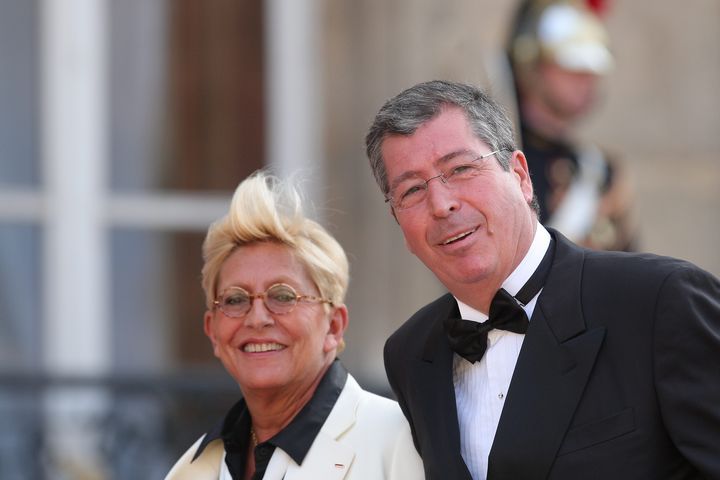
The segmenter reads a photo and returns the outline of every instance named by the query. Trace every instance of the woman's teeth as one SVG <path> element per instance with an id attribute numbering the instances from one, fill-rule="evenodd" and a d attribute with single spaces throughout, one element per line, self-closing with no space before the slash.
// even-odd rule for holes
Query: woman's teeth
<path id="1" fill-rule="evenodd" d="M 257 344 L 253 343 L 251 344 L 247 344 L 243 347 L 243 351 L 249 353 L 254 353 L 281 350 L 285 348 L 283 345 L 276 343 L 265 343 Z"/>

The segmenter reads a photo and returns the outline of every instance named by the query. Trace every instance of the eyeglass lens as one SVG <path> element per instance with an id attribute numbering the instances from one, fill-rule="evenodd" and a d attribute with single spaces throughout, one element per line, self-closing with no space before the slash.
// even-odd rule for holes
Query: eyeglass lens
<path id="1" fill-rule="evenodd" d="M 392 200 L 395 208 L 402 210 L 412 207 L 424 201 L 427 195 L 428 186 L 431 181 L 436 179 L 451 188 L 464 181 L 469 180 L 477 176 L 481 169 L 481 164 L 477 163 L 478 160 L 485 159 L 499 152 L 498 150 L 482 155 L 475 155 L 470 152 L 466 152 L 455 157 L 445 165 L 445 168 L 439 174 L 425 180 L 421 178 L 411 178 L 405 181 L 398 186 L 392 196 Z"/>
<path id="2" fill-rule="evenodd" d="M 219 308 L 227 315 L 233 317 L 242 316 L 250 312 L 254 298 L 262 298 L 265 305 L 272 313 L 281 314 L 289 313 L 294 308 L 297 303 L 298 298 L 297 294 L 290 286 L 282 284 L 277 284 L 270 287 L 266 292 L 257 294 L 251 294 L 245 290 L 239 287 L 232 287 L 225 291 L 219 301 Z"/>

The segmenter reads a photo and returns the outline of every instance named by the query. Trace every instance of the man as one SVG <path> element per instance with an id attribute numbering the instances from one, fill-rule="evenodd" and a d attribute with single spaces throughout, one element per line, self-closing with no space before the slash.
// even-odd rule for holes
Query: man
<path id="1" fill-rule="evenodd" d="M 429 479 L 720 479 L 720 280 L 684 261 L 644 254 L 594 251 L 578 247 L 556 231 L 540 226 L 525 154 L 515 148 L 510 120 L 492 100 L 473 86 L 435 81 L 416 85 L 389 100 L 377 114 L 367 136 L 367 152 L 375 176 L 404 235 L 407 248 L 431 270 L 450 292 L 422 308 L 388 339 L 384 351 L 388 379 L 412 427 L 413 437 Z"/>
<path id="2" fill-rule="evenodd" d="M 496 87 L 513 88 L 513 93 L 506 94 L 515 101 L 520 136 L 531 174 L 543 224 L 557 229 L 573 241 L 592 248 L 611 250 L 633 250 L 636 246 L 636 233 L 631 217 L 632 194 L 630 186 L 620 162 L 600 148 L 579 138 L 578 129 L 595 108 L 602 78 L 611 71 L 614 61 L 610 50 L 608 34 L 597 11 L 604 2 L 580 0 L 522 0 L 513 21 L 506 50 L 507 62 L 487 67 L 494 72 L 506 71 L 511 78 L 496 79 Z M 497 68 L 507 63 L 509 69 Z M 497 78 L 500 73 L 490 73 Z"/>

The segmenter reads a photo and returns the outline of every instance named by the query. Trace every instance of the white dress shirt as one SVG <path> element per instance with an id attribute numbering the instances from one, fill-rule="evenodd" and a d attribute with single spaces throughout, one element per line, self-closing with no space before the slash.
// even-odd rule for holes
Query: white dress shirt
<path id="1" fill-rule="evenodd" d="M 473 364 L 454 353 L 453 376 L 461 443 L 461 454 L 474 480 L 486 480 L 489 455 L 513 373 L 525 335 L 502 330 L 494 329 L 488 332 L 488 341 L 487 350 L 481 360 Z M 517 294 L 539 265 L 550 244 L 550 234 L 538 223 L 533 241 L 528 252 L 518 266 L 503 283 L 502 287 L 513 296 Z M 488 316 L 461 302 L 456 298 L 462 319 L 482 322 L 488 321 Z M 539 293 L 523 308 L 531 319 Z"/>

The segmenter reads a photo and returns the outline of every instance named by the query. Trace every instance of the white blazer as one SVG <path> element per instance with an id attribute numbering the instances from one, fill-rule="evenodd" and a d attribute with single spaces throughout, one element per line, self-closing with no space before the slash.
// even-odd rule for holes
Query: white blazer
<path id="1" fill-rule="evenodd" d="M 280 448 L 276 448 L 262 480 L 403 480 L 424 479 L 422 462 L 414 447 L 408 424 L 396 402 L 363 390 L 352 376 L 348 375 L 346 383 L 329 415 L 300 466 Z M 231 477 L 222 475 L 225 453 L 221 439 L 211 442 L 194 462 L 190 463 L 202 437 L 182 456 L 168 474 L 164 480 L 223 480 Z"/>

